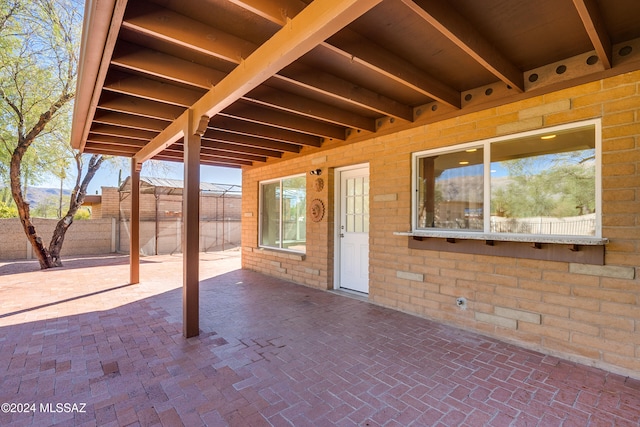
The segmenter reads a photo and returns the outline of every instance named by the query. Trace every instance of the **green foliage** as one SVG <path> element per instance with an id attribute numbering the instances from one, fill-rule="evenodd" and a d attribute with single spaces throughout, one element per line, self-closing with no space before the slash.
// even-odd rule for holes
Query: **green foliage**
<path id="1" fill-rule="evenodd" d="M 18 213 L 17 209 L 14 204 L 8 204 L 2 201 L 0 201 L 0 218 L 16 218 L 18 217 Z"/>
<path id="2" fill-rule="evenodd" d="M 0 218 L 13 218 L 18 217 L 18 213 L 16 205 L 11 196 L 10 191 L 8 187 L 3 187 L 5 188 L 0 188 Z"/>
<path id="3" fill-rule="evenodd" d="M 82 5 L 76 1 L 66 0 L 0 0 L 0 180 L 8 183 L 9 161 L 16 148 L 22 144 L 28 148 L 21 161 L 20 179 L 22 188 L 40 183 L 51 174 L 55 176 L 68 167 L 73 159 L 68 142 L 71 108 L 76 75 L 78 45 Z M 43 114 L 51 112 L 51 116 L 41 128 Z"/>
<path id="4" fill-rule="evenodd" d="M 36 206 L 31 209 L 31 213 L 33 217 L 46 218 L 58 218 L 59 204 L 59 198 L 53 195 L 45 198 L 39 202 Z M 70 198 L 66 197 L 67 201 Z"/>
<path id="5" fill-rule="evenodd" d="M 74 216 L 74 220 L 87 220 L 91 219 L 91 213 L 89 209 L 87 208 L 80 208 Z"/>
<path id="6" fill-rule="evenodd" d="M 82 1 L 75 0 L 0 0 L 0 178 L 4 184 L 8 181 L 26 236 L 33 247 L 43 269 L 61 265 L 60 254 L 64 236 L 84 198 L 88 184 L 104 160 L 100 155 L 92 155 L 84 170 L 81 155 L 72 151 L 68 144 L 77 71 L 82 12 Z M 58 199 L 56 214 L 50 212 L 51 202 L 33 208 L 35 216 L 62 217 L 56 226 L 48 250 L 31 220 L 30 207 L 26 200 L 26 192 L 29 187 L 53 176 L 65 181 L 67 168 L 73 163 L 77 172 L 72 199 L 63 213 Z"/>
<path id="7" fill-rule="evenodd" d="M 568 155 L 550 155 L 524 158 L 502 162 L 501 165 L 507 169 L 509 174 L 509 183 L 504 187 L 494 188 L 492 195 L 492 212 L 501 216 L 516 218 L 539 217 L 564 217 L 577 216 L 594 212 L 595 208 L 595 168 L 590 160 L 591 150 L 584 152 L 573 152 Z"/>

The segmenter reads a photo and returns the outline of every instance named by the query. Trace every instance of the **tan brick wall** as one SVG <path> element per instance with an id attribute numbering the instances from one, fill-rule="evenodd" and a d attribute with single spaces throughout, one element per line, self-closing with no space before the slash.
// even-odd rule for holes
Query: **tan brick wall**
<path id="1" fill-rule="evenodd" d="M 101 187 L 102 194 L 101 199 L 101 218 L 118 218 L 119 202 L 119 195 L 118 188 L 112 187 Z"/>
<path id="2" fill-rule="evenodd" d="M 640 279 L 637 271 L 640 259 L 640 71 L 552 93 L 371 139 L 342 148 L 338 142 L 327 142 L 322 149 L 305 148 L 300 157 L 284 156 L 282 160 L 245 170 L 243 174 L 242 234 L 244 267 L 317 288 L 333 288 L 333 169 L 341 166 L 369 162 L 371 186 L 370 277 L 370 300 L 375 303 L 467 328 L 548 353 L 640 377 Z M 587 266 L 569 263 L 408 249 L 407 237 L 393 235 L 411 228 L 411 153 L 419 151 L 594 118 L 602 118 L 602 236 L 610 239 L 605 255 L 605 266 Z M 321 223 L 307 222 L 307 253 L 303 257 L 258 249 L 258 195 L 259 181 L 299 173 L 307 173 L 308 200 L 319 198 L 324 202 L 327 214 Z M 314 192 L 308 171 L 322 167 L 326 186 L 320 194 Z M 455 305 L 456 297 L 464 297 L 469 301 L 465 311 Z"/>

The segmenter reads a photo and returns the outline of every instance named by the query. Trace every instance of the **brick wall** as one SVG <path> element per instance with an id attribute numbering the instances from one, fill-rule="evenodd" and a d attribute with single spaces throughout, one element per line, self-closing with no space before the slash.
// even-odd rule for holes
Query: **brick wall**
<path id="1" fill-rule="evenodd" d="M 244 267 L 322 289 L 333 288 L 333 170 L 338 167 L 367 162 L 370 166 L 371 193 L 370 197 L 371 227 L 369 242 L 370 300 L 375 303 L 470 329 L 548 353 L 640 377 L 640 282 L 637 269 L 640 264 L 640 72 L 634 72 L 442 121 L 340 147 L 338 142 L 326 142 L 322 149 L 305 148 L 300 157 L 284 156 L 282 160 L 245 170 L 243 174 L 242 237 Z M 441 147 L 594 118 L 602 118 L 602 235 L 611 241 L 606 247 L 605 266 L 410 249 L 406 238 L 393 233 L 411 229 L 411 153 Z M 307 251 L 304 256 L 258 249 L 258 197 L 259 181 L 299 173 L 307 173 L 307 201 L 320 198 L 326 206 L 325 218 L 319 223 L 307 222 Z M 316 194 L 308 170 L 323 168 L 324 189 Z M 468 303 L 465 311 L 455 304 L 456 297 L 465 297 Z"/>
<path id="2" fill-rule="evenodd" d="M 101 199 L 101 218 L 118 218 L 119 202 L 119 195 L 118 188 L 112 187 L 101 187 L 102 194 Z M 95 220 L 98 218 L 94 216 Z"/>

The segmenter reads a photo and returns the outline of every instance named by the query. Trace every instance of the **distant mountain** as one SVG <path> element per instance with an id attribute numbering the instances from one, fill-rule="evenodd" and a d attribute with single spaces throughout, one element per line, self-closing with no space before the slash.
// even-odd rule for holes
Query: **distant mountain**
<path id="1" fill-rule="evenodd" d="M 53 199 L 57 200 L 60 195 L 60 189 L 58 188 L 28 187 L 26 197 L 27 201 L 30 205 L 32 209 L 48 199 Z M 71 190 L 63 189 L 63 197 L 69 197 L 71 193 Z M 3 190 L 1 187 L 0 191 Z"/>

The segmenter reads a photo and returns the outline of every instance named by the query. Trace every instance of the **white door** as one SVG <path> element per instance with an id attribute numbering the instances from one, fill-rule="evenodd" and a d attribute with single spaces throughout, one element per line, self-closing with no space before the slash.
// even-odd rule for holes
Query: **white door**
<path id="1" fill-rule="evenodd" d="M 368 293 L 369 289 L 369 167 L 367 166 L 340 171 L 339 203 L 338 237 L 339 241 L 339 267 L 338 282 L 339 287 L 364 293 Z"/>

